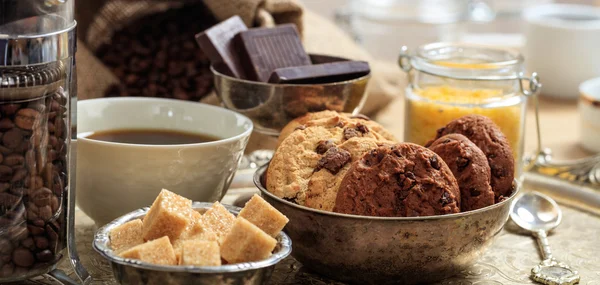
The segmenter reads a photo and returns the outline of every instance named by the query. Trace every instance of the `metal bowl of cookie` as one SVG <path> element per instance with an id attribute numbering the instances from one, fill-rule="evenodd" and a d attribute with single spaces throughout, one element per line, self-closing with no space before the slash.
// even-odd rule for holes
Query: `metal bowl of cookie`
<path id="1" fill-rule="evenodd" d="M 244 80 L 226 75 L 219 66 L 212 66 L 211 70 L 214 76 L 215 87 L 216 93 L 225 107 L 249 117 L 253 121 L 256 131 L 269 135 L 278 135 L 281 129 L 290 121 L 309 112 L 329 110 L 356 114 L 361 110 L 367 98 L 366 88 L 371 74 L 345 81 L 322 84 L 275 84 Z M 346 61 L 342 58 L 312 54 L 311 59 L 314 64 L 341 61 Z"/>
<path id="2" fill-rule="evenodd" d="M 292 256 L 308 268 L 315 272 L 334 279 L 356 284 L 428 284 L 454 275 L 474 264 L 477 260 L 491 245 L 495 236 L 500 232 L 508 219 L 511 202 L 518 193 L 520 186 L 515 179 L 513 193 L 505 200 L 487 207 L 471 211 L 446 215 L 418 217 L 377 217 L 342 214 L 318 210 L 299 205 L 277 197 L 266 190 L 261 179 L 267 168 L 266 164 L 257 170 L 253 179 L 264 199 L 289 218 L 289 222 L 284 230 L 294 242 L 294 250 Z"/>
<path id="3" fill-rule="evenodd" d="M 151 264 L 135 260 L 123 258 L 115 255 L 110 246 L 109 233 L 113 228 L 132 220 L 142 218 L 150 208 L 146 207 L 127 214 L 102 227 L 96 232 L 93 243 L 94 249 L 102 256 L 110 262 L 115 279 L 121 284 L 169 284 L 173 285 L 184 284 L 264 284 L 270 277 L 276 264 L 288 257 L 292 250 L 290 238 L 282 232 L 276 237 L 277 245 L 270 257 L 262 261 L 202 267 L 194 266 L 168 266 Z M 192 207 L 200 211 L 211 207 L 212 203 L 194 202 Z M 234 215 L 238 214 L 241 208 L 227 205 L 222 205 Z"/>

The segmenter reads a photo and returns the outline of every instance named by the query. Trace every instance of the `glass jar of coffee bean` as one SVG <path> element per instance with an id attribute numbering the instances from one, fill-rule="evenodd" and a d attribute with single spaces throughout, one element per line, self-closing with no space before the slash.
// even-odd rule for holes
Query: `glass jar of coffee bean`
<path id="1" fill-rule="evenodd" d="M 53 269 L 60 258 L 66 242 L 68 175 L 69 107 L 65 89 L 65 70 L 61 62 L 34 67 L 0 68 L 0 282 L 20 280 L 45 273 Z"/>

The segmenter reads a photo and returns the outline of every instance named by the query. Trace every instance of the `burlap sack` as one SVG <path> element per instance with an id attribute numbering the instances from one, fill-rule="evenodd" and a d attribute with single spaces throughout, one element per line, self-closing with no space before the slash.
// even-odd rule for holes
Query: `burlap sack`
<path id="1" fill-rule="evenodd" d="M 247 25 L 271 26 L 276 24 L 289 23 L 295 23 L 303 35 L 305 47 L 309 52 L 339 56 L 359 60 L 366 60 L 372 63 L 373 75 L 369 89 L 370 95 L 363 112 L 368 113 L 374 113 L 392 99 L 402 93 L 401 87 L 405 84 L 405 76 L 395 68 L 385 67 L 373 61 L 372 57 L 362 49 L 348 36 L 331 22 L 309 11 L 304 11 L 302 6 L 295 0 L 204 0 L 204 4 L 211 10 L 217 19 L 222 20 L 234 15 L 239 15 Z M 83 99 L 87 98 L 100 97 L 107 84 L 114 82 L 114 78 L 106 68 L 103 69 L 100 63 L 93 59 L 93 52 L 103 43 L 109 42 L 113 33 L 130 23 L 145 16 L 181 6 L 185 2 L 195 1 L 193 0 L 173 1 L 159 0 L 97 0 L 93 1 L 78 1 L 77 6 L 77 14 L 79 25 L 79 36 L 84 42 L 80 47 L 77 57 L 79 61 L 79 72 L 80 95 Z M 209 102 L 217 102 L 213 94 L 204 100 Z M 87 62 L 91 62 L 91 69 Z M 88 52 L 88 47 L 92 52 Z"/>

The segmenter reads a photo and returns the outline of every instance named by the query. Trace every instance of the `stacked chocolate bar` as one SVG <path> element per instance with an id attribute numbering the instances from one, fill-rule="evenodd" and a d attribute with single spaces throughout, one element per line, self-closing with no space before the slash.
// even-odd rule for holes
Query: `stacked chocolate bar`
<path id="1" fill-rule="evenodd" d="M 248 29 L 238 16 L 234 16 L 210 28 L 196 36 L 197 42 L 216 69 L 230 76 L 248 80 L 281 84 L 320 84 L 344 81 L 353 79 L 367 75 L 370 71 L 368 63 L 361 61 L 344 61 L 320 64 L 312 64 L 311 59 L 304 49 L 299 35 L 295 25 L 291 24 L 280 25 L 273 28 L 262 28 Z"/>

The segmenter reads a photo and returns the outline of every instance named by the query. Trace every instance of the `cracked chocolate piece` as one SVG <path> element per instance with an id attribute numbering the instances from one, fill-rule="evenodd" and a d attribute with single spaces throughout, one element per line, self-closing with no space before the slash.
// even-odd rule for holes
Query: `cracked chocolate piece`
<path id="1" fill-rule="evenodd" d="M 472 142 L 464 136 L 459 134 L 450 134 L 442 137 L 432 143 L 429 148 L 440 156 L 449 167 L 457 181 L 461 192 L 461 211 L 467 211 L 482 208 L 494 204 L 494 193 L 491 186 L 491 171 L 485 154 Z"/>
<path id="2" fill-rule="evenodd" d="M 353 137 L 361 137 L 365 134 L 369 133 L 369 128 L 362 124 L 358 123 L 353 127 L 348 127 L 344 129 L 344 139 L 347 140 Z"/>
<path id="3" fill-rule="evenodd" d="M 326 169 L 333 174 L 337 174 L 341 168 L 342 168 L 351 160 L 351 156 L 349 152 L 343 149 L 334 146 L 330 148 L 325 152 L 323 156 L 319 161 L 317 165 L 316 171 L 322 169 Z"/>
<path id="4" fill-rule="evenodd" d="M 315 151 L 319 154 L 324 154 L 328 150 L 333 147 L 335 147 L 333 140 L 322 140 L 321 142 L 320 140 Z"/>
<path id="5" fill-rule="evenodd" d="M 392 146 L 382 146 L 367 153 L 358 160 L 352 163 L 341 184 L 337 194 L 334 212 L 349 214 L 372 216 L 403 216 L 407 217 L 416 216 L 426 216 L 456 213 L 460 211 L 460 192 L 456 180 L 448 167 L 436 153 L 419 145 L 408 143 L 400 143 Z M 439 169 L 433 168 L 431 164 L 432 160 L 438 161 Z"/>

